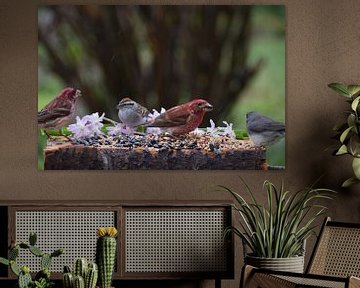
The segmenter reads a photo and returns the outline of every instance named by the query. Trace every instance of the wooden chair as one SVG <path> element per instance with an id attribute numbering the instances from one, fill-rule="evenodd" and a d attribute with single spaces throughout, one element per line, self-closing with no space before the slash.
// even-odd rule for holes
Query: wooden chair
<path id="1" fill-rule="evenodd" d="M 312 287 L 351 288 L 360 287 L 360 248 L 360 223 L 351 223 L 333 222 L 330 218 L 326 218 L 323 225 L 305 274 L 286 272 L 282 272 L 260 269 L 247 265 L 243 268 L 240 287 L 245 288 L 254 288 L 293 287 Z"/>

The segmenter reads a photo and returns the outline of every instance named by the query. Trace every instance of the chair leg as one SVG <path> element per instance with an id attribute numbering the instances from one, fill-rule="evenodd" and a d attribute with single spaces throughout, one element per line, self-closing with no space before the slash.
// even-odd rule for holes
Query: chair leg
<path id="1" fill-rule="evenodd" d="M 245 288 L 249 285 L 251 278 L 251 277 L 253 273 L 254 267 L 253 267 L 249 265 L 244 265 L 244 267 L 242 269 L 241 277 L 240 281 L 239 288 Z"/>

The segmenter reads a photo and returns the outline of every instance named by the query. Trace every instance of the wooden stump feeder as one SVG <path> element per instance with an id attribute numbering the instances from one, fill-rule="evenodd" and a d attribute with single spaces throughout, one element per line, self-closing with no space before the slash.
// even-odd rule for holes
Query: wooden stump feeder
<path id="1" fill-rule="evenodd" d="M 204 134 L 203 136 L 175 138 L 171 137 L 150 138 L 146 136 L 129 136 L 125 139 L 106 136 L 93 141 L 81 140 L 70 141 L 60 138 L 49 140 L 45 151 L 45 170 L 267 170 L 266 153 L 266 148 L 255 146 L 250 140 L 238 140 L 227 137 L 212 137 Z"/>

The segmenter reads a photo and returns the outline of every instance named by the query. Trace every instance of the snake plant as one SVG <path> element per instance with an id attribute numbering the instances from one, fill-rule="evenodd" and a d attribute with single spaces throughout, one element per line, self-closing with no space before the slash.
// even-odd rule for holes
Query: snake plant
<path id="1" fill-rule="evenodd" d="M 256 199 L 254 194 L 246 183 L 243 181 L 245 193 L 250 197 L 251 201 L 247 201 L 242 195 L 224 186 L 219 186 L 234 197 L 236 203 L 232 206 L 240 215 L 239 227 L 232 226 L 226 229 L 225 234 L 232 232 L 241 238 L 244 244 L 248 246 L 252 253 L 252 256 L 271 258 L 286 258 L 296 256 L 302 254 L 304 242 L 314 231 L 318 217 L 324 214 L 326 207 L 319 204 L 319 200 L 332 199 L 333 190 L 325 189 L 304 188 L 294 193 L 285 190 L 282 182 L 280 189 L 266 179 L 263 186 L 266 191 L 267 197 L 266 205 L 263 205 Z"/>

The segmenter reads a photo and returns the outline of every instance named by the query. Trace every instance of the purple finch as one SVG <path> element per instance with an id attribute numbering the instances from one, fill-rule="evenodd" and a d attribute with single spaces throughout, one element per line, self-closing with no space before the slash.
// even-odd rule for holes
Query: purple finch
<path id="1" fill-rule="evenodd" d="M 202 123 L 205 113 L 212 110 L 214 107 L 205 100 L 201 99 L 196 99 L 187 103 L 176 106 L 166 111 L 155 118 L 153 122 L 152 122 L 147 126 L 152 127 L 157 127 L 162 128 L 162 130 L 169 133 L 173 135 L 177 135 L 189 133 L 198 127 Z"/>
<path id="2" fill-rule="evenodd" d="M 275 121 L 271 119 L 256 112 L 250 112 L 246 114 L 246 123 L 249 136 L 253 143 L 258 146 L 268 146 L 274 143 L 284 137 L 285 133 L 285 126 L 283 123 Z"/>
<path id="3" fill-rule="evenodd" d="M 118 112 L 118 116 L 121 122 L 125 125 L 130 128 L 133 128 L 146 123 L 150 120 L 149 115 L 149 111 L 138 103 L 129 98 L 123 98 L 119 103 L 117 106 Z"/>
<path id="4" fill-rule="evenodd" d="M 81 95 L 81 91 L 73 88 L 65 88 L 51 101 L 43 108 L 38 113 L 38 127 L 45 129 L 59 129 L 67 125 L 72 119 L 74 115 L 75 111 L 75 106 L 77 98 Z"/>

